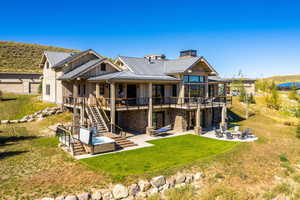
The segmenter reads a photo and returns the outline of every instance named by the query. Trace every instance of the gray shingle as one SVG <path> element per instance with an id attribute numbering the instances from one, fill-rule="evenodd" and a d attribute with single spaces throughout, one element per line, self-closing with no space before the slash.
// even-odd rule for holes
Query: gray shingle
<path id="1" fill-rule="evenodd" d="M 71 71 L 67 73 L 60 77 L 58 78 L 61 80 L 76 78 L 80 75 L 86 72 L 90 69 L 95 65 L 102 62 L 102 61 L 106 59 L 104 58 L 100 59 L 97 59 L 91 60 L 86 63 L 82 65 L 77 67 Z"/>
<path id="2" fill-rule="evenodd" d="M 54 66 L 58 63 L 64 60 L 69 57 L 71 57 L 74 53 L 63 52 L 51 51 L 45 51 L 44 53 L 48 60 L 50 64 L 50 66 Z"/>

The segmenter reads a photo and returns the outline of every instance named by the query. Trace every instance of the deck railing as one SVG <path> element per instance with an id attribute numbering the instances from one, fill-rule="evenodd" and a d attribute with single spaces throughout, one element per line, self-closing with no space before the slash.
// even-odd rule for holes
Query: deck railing
<path id="1" fill-rule="evenodd" d="M 220 96 L 216 97 L 212 97 L 208 98 L 202 97 L 186 97 L 182 98 L 172 97 L 152 97 L 152 106 L 164 106 L 169 105 L 169 106 L 173 105 L 181 107 L 189 107 L 196 106 L 199 102 L 201 106 L 212 106 L 224 104 L 228 105 L 232 105 L 232 96 Z M 79 97 L 75 98 L 71 97 L 64 97 L 63 100 L 64 104 L 77 105 L 82 105 L 82 103 L 86 103 L 90 105 L 100 105 L 103 109 L 111 107 L 111 98 L 101 98 L 90 100 L 86 97 Z M 116 98 L 115 101 L 116 108 L 142 107 L 149 106 L 149 97 L 142 97 L 140 98 Z"/>

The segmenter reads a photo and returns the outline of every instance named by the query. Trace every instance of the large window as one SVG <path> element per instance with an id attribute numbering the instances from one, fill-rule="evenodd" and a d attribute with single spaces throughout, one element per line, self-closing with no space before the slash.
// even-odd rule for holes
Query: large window
<path id="1" fill-rule="evenodd" d="M 50 84 L 47 84 L 46 87 L 46 95 L 50 95 Z"/>
<path id="2" fill-rule="evenodd" d="M 205 89 L 204 85 L 194 85 L 190 84 L 192 85 L 185 85 L 185 97 L 204 97 L 205 95 Z"/>
<path id="3" fill-rule="evenodd" d="M 201 83 L 205 82 L 205 80 L 204 76 L 190 75 L 185 75 L 183 81 L 184 79 L 184 83 Z"/>
<path id="4" fill-rule="evenodd" d="M 101 63 L 101 71 L 106 71 L 106 64 L 105 63 Z"/>

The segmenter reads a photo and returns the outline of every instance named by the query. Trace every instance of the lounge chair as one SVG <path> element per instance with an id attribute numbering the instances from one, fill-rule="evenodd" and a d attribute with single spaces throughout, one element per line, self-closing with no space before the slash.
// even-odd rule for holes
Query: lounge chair
<path id="1" fill-rule="evenodd" d="M 223 135 L 221 131 L 219 130 L 215 130 L 215 135 L 218 139 L 219 138 L 223 137 Z"/>
<path id="2" fill-rule="evenodd" d="M 239 138 L 241 139 L 245 139 L 249 136 L 247 136 L 247 131 L 245 131 L 247 130 L 243 131 Z"/>
<path id="3" fill-rule="evenodd" d="M 246 128 L 245 131 L 247 135 L 247 137 L 253 137 L 253 133 L 251 128 Z"/>

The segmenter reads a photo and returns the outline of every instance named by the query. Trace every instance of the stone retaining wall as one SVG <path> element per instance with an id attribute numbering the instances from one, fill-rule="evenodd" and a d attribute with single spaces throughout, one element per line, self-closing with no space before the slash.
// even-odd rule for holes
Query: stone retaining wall
<path id="1" fill-rule="evenodd" d="M 202 184 L 202 180 L 203 174 L 200 172 L 193 174 L 189 174 L 179 173 L 167 179 L 163 176 L 158 176 L 151 179 L 150 181 L 146 180 L 141 180 L 129 186 L 127 186 L 120 184 L 113 185 L 111 188 L 101 189 L 92 189 L 91 192 L 86 192 L 78 194 L 70 194 L 65 196 L 51 197 L 46 197 L 41 200 L 117 200 L 124 199 L 122 200 L 144 199 L 151 196 L 159 194 L 163 200 L 164 198 L 164 192 L 169 189 L 183 187 L 188 185 L 192 185 L 198 188 L 200 188 Z"/>

